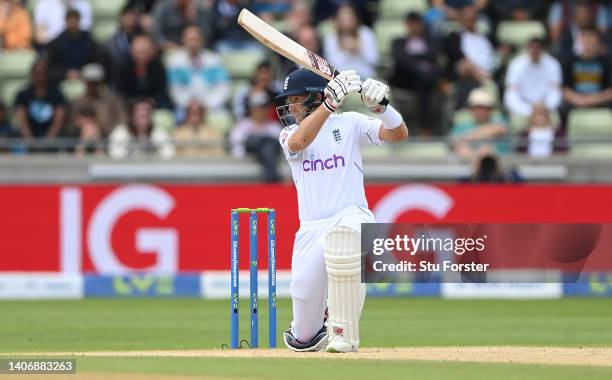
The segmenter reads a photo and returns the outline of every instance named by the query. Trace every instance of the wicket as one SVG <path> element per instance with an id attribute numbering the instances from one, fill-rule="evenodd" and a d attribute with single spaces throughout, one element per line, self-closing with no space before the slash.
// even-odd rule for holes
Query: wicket
<path id="1" fill-rule="evenodd" d="M 258 336 L 258 236 L 257 222 L 259 213 L 268 214 L 268 288 L 269 330 L 269 348 L 276 348 L 276 239 L 275 210 L 266 208 L 239 208 L 231 210 L 231 326 L 230 348 L 234 349 L 239 348 L 239 226 L 239 214 L 248 213 L 250 230 L 249 234 L 250 306 L 250 347 L 255 348 L 259 347 Z"/>

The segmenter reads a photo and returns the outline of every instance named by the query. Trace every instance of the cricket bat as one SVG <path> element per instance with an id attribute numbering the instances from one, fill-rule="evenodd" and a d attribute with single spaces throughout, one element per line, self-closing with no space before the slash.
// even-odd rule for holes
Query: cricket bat
<path id="1" fill-rule="evenodd" d="M 305 48 L 277 30 L 246 9 L 244 9 L 239 13 L 238 23 L 249 33 L 263 44 L 279 54 L 330 81 L 338 72 L 335 67 L 326 60 Z"/>

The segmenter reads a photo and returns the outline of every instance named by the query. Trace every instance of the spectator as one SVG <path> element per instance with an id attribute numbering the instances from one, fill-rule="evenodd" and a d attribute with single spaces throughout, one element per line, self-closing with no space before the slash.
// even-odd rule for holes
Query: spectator
<path id="1" fill-rule="evenodd" d="M 571 14 L 566 16 L 571 22 L 561 30 L 556 48 L 556 53 L 562 60 L 566 60 L 573 55 L 577 55 L 581 53 L 583 48 L 580 37 L 583 31 L 597 28 L 599 32 L 605 35 L 606 28 L 605 15 L 605 9 L 598 4 L 590 1 L 580 0 L 558 3 L 556 4 L 563 8 L 565 12 L 571 11 Z M 551 26 L 551 35 L 554 37 L 555 27 Z M 557 42 L 554 38 L 554 42 Z"/>
<path id="2" fill-rule="evenodd" d="M 0 101 L 0 153 L 11 151 L 16 153 L 20 153 L 21 149 L 20 144 L 8 141 L 5 140 L 17 137 L 16 131 L 12 127 L 7 108 L 5 104 Z"/>
<path id="3" fill-rule="evenodd" d="M 582 30 L 580 40 L 582 47 L 582 52 L 578 55 L 573 56 L 563 64 L 563 106 L 559 109 L 563 127 L 565 128 L 568 115 L 573 108 L 592 107 L 609 107 L 612 101 L 611 71 L 609 59 L 601 54 L 601 45 L 598 32 L 594 29 Z"/>
<path id="4" fill-rule="evenodd" d="M 166 0 L 158 3 L 155 7 L 153 13 L 153 22 L 152 33 L 157 43 L 163 49 L 175 49 L 180 47 L 183 30 L 189 25 L 195 25 L 199 28 L 208 41 L 211 36 L 211 27 L 212 21 L 210 12 L 204 8 L 195 0 Z"/>
<path id="5" fill-rule="evenodd" d="M 241 120 L 247 116 L 248 104 L 248 100 L 251 95 L 263 92 L 267 94 L 269 99 L 274 99 L 281 91 L 280 85 L 274 80 L 272 68 L 270 63 L 266 61 L 258 65 L 250 82 L 250 86 L 241 87 L 237 90 L 233 100 L 233 109 L 235 120 Z M 270 103 L 269 113 L 275 118 L 276 112 L 275 104 Z"/>
<path id="6" fill-rule="evenodd" d="M 561 102 L 561 91 L 562 73 L 560 64 L 556 59 L 544 51 L 544 42 L 536 37 L 528 43 L 526 52 L 517 57 L 510 63 L 506 77 L 506 88 L 504 98 L 504 103 L 510 113 L 527 117 L 533 113 L 534 105 L 543 104 L 549 111 L 556 111 Z"/>
<path id="7" fill-rule="evenodd" d="M 548 25 L 551 39 L 554 44 L 559 43 L 564 35 L 570 38 L 569 43 L 573 45 L 573 42 L 578 38 L 574 34 L 579 28 L 597 28 L 601 33 L 605 33 L 607 26 L 606 11 L 604 6 L 594 1 L 586 0 L 556 0 L 549 9 L 548 20 Z"/>
<path id="8" fill-rule="evenodd" d="M 0 138 L 12 137 L 16 134 L 11 124 L 10 119 L 8 115 L 8 110 L 5 104 L 0 101 Z"/>
<path id="9" fill-rule="evenodd" d="M 499 22 L 504 20 L 525 21 L 537 19 L 541 20 L 544 16 L 547 7 L 544 1 L 520 0 L 505 0 L 503 1 L 490 1 L 488 7 L 488 12 L 491 16 L 495 25 Z"/>
<path id="10" fill-rule="evenodd" d="M 122 10 L 119 17 L 119 28 L 112 38 L 107 42 L 106 46 L 113 62 L 113 67 L 119 67 L 127 61 L 129 61 L 131 44 L 134 37 L 142 32 L 142 31 L 138 23 L 138 15 L 135 9 L 128 5 L 126 5 Z"/>
<path id="11" fill-rule="evenodd" d="M 66 102 L 62 93 L 57 85 L 50 81 L 48 65 L 46 60 L 42 59 L 34 63 L 31 70 L 31 81 L 26 88 L 19 92 L 16 97 L 15 103 L 18 125 L 22 138 L 53 138 L 57 137 L 63 126 L 66 106 Z"/>
<path id="12" fill-rule="evenodd" d="M 117 80 L 116 87 L 120 94 L 128 101 L 141 97 L 149 98 L 153 99 L 157 108 L 172 108 L 168 93 L 167 85 L 166 70 L 162 62 L 158 56 L 157 49 L 151 37 L 147 35 L 139 35 L 134 37 L 130 50 L 131 54 L 130 58 L 121 66 L 117 75 Z"/>
<path id="13" fill-rule="evenodd" d="M 509 149 L 506 141 L 490 141 L 488 140 L 499 139 L 507 134 L 507 127 L 506 122 L 502 116 L 498 112 L 493 112 L 495 104 L 493 97 L 486 89 L 481 88 L 477 88 L 470 93 L 468 101 L 470 108 L 470 117 L 462 121 L 456 122 L 452 129 L 451 134 L 455 153 L 460 157 L 466 159 L 472 159 L 477 156 L 478 149 L 490 149 L 499 154 L 507 153 Z"/>
<path id="14" fill-rule="evenodd" d="M 410 12 L 407 16 L 405 22 L 407 33 L 405 37 L 395 39 L 392 43 L 393 72 L 390 78 L 390 85 L 414 92 L 417 99 L 417 107 L 409 107 L 416 110 L 418 129 L 422 131 L 431 128 L 431 95 L 436 89 L 441 72 L 437 64 L 438 53 L 435 44 L 428 34 L 421 15 L 416 12 Z M 403 114 L 410 114 L 404 110 Z"/>
<path id="15" fill-rule="evenodd" d="M 461 31 L 452 33 L 444 39 L 444 50 L 447 55 L 447 62 L 446 75 L 451 81 L 455 81 L 457 109 L 463 108 L 467 99 L 467 95 L 475 88 L 482 86 L 485 80 L 490 79 L 495 63 L 495 51 L 492 44 L 487 37 L 476 30 L 476 23 L 478 15 L 478 11 L 476 7 L 472 6 L 467 6 L 460 11 Z"/>
<path id="16" fill-rule="evenodd" d="M 239 13 L 244 6 L 245 1 L 237 0 L 216 0 L 212 9 L 213 29 L 213 36 L 212 40 L 216 51 L 223 53 L 235 50 L 247 50 L 262 51 L 261 45 L 254 40 L 237 22 Z"/>
<path id="17" fill-rule="evenodd" d="M 101 53 L 100 49 L 89 33 L 80 29 L 80 13 L 75 9 L 69 9 L 66 14 L 66 30 L 50 43 L 47 52 L 53 80 L 60 81 L 67 79 L 75 80 L 80 78 L 80 71 L 82 67 L 88 63 L 101 60 Z"/>
<path id="18" fill-rule="evenodd" d="M 297 35 L 302 28 L 312 24 L 312 16 L 310 10 L 310 6 L 308 2 L 304 0 L 298 0 L 294 1 L 290 11 L 286 13 L 284 18 L 286 23 L 286 27 L 285 31 L 291 35 Z"/>
<path id="19" fill-rule="evenodd" d="M 96 129 L 100 131 L 100 135 L 105 137 L 109 135 L 112 130 L 116 125 L 125 123 L 126 119 L 123 107 L 119 99 L 107 89 L 104 83 L 105 77 L 105 72 L 103 66 L 96 63 L 92 63 L 83 67 L 82 76 L 86 84 L 86 93 L 73 101 L 72 106 L 73 112 L 71 120 L 71 127 L 75 127 L 80 131 L 84 130 L 79 123 L 79 116 L 84 114 L 82 110 L 91 108 L 92 112 L 86 113 L 86 116 L 92 119 L 91 122 L 95 124 Z M 93 116 L 88 115 L 93 112 Z"/>
<path id="20" fill-rule="evenodd" d="M 92 23 L 92 12 L 90 3 L 86 0 L 39 0 L 36 4 L 34 12 L 35 34 L 35 39 L 38 45 L 43 46 L 54 39 L 65 30 L 66 13 L 70 9 L 74 9 L 78 11 L 80 15 L 80 30 L 90 30 Z"/>
<path id="21" fill-rule="evenodd" d="M 533 158 L 543 158 L 550 157 L 553 153 L 566 151 L 566 149 L 561 129 L 556 127 L 552 122 L 549 110 L 545 106 L 539 105 L 535 105 L 529 119 L 526 130 L 519 134 L 519 143 L 517 148 L 518 152 L 526 153 Z"/>
<path id="22" fill-rule="evenodd" d="M 8 51 L 20 49 L 30 49 L 33 34 L 32 25 L 29 13 L 21 4 L 20 0 L 0 0 L 0 50 Z"/>
<path id="23" fill-rule="evenodd" d="M 474 7 L 477 13 L 483 10 L 488 5 L 489 1 L 487 0 L 431 0 L 431 6 L 425 14 L 425 20 L 427 25 L 435 31 L 439 31 L 445 23 L 459 21 L 461 18 L 462 8 L 470 6 Z"/>
<path id="24" fill-rule="evenodd" d="M 374 19 L 371 13 L 368 9 L 369 4 L 369 0 L 315 0 L 312 6 L 312 12 L 314 20 L 316 24 L 329 19 L 333 17 L 337 14 L 339 7 L 345 4 L 350 4 L 356 11 L 360 20 L 362 20 L 364 24 L 371 27 L 373 24 Z"/>
<path id="25" fill-rule="evenodd" d="M 329 61 L 334 63 L 339 71 L 351 69 L 356 70 L 358 74 L 365 78 L 371 77 L 375 77 L 375 67 L 378 63 L 379 59 L 379 54 L 374 34 L 370 28 L 361 24 L 356 12 L 350 5 L 344 4 L 339 7 L 334 20 L 335 26 L 335 31 L 324 38 L 324 55 Z"/>
<path id="26" fill-rule="evenodd" d="M 183 115 L 190 102 L 195 100 L 208 109 L 218 110 L 222 109 L 229 97 L 231 88 L 228 73 L 222 64 L 220 57 L 214 52 L 205 48 L 204 40 L 200 29 L 194 26 L 190 26 L 183 31 L 183 48 L 172 53 L 168 61 L 168 73 L 170 92 L 175 105 Z"/>
<path id="27" fill-rule="evenodd" d="M 265 182 L 277 182 L 280 178 L 277 169 L 280 147 L 278 143 L 278 137 L 282 128 L 278 120 L 270 118 L 269 109 L 271 102 L 269 96 L 264 92 L 259 92 L 249 96 L 249 116 L 237 124 L 232 131 L 230 135 L 230 141 L 232 149 L 232 156 L 239 158 L 243 157 L 248 153 L 253 154 L 264 170 L 263 177 Z"/>
<path id="28" fill-rule="evenodd" d="M 223 144 L 223 134 L 205 123 L 207 110 L 199 102 L 195 101 L 190 103 L 187 109 L 185 123 L 177 128 L 174 133 L 174 139 L 177 149 L 178 156 L 199 156 L 218 157 L 224 155 Z"/>
<path id="29" fill-rule="evenodd" d="M 318 35 L 316 28 L 312 25 L 307 24 L 298 29 L 293 38 L 302 46 L 318 55 L 322 55 L 321 49 L 322 43 Z M 289 73 L 297 69 L 298 67 L 294 62 L 279 55 L 280 59 L 280 64 L 276 71 L 276 78 L 282 78 L 279 80 L 284 80 Z"/>
<path id="30" fill-rule="evenodd" d="M 154 104 L 149 100 L 141 98 L 133 101 L 130 105 L 127 125 L 121 124 L 114 128 L 109 137 L 109 154 L 113 159 L 125 158 L 129 156 L 146 155 L 157 155 L 163 158 L 170 158 L 174 156 L 175 150 L 171 142 L 169 135 L 161 128 L 154 126 L 152 116 L 154 108 Z"/>
<path id="31" fill-rule="evenodd" d="M 75 147 L 75 152 L 78 156 L 82 156 L 88 153 L 102 154 L 104 152 L 101 137 L 102 134 L 96 119 L 98 115 L 93 107 L 86 106 L 78 109 L 75 114 L 74 122 L 78 129 L 78 141 Z"/>
<path id="32" fill-rule="evenodd" d="M 508 174 L 503 171 L 496 155 L 489 151 L 484 150 L 480 152 L 479 157 L 476 162 L 476 171 L 465 181 L 475 183 L 494 183 L 521 182 L 522 180 L 516 171 L 512 170 Z"/>
<path id="33" fill-rule="evenodd" d="M 137 14 L 138 25 L 143 29 L 149 33 L 152 31 L 153 24 L 153 20 L 152 15 L 155 5 L 160 1 L 167 1 L 165 0 L 129 0 L 125 6 L 131 9 L 134 9 Z"/>

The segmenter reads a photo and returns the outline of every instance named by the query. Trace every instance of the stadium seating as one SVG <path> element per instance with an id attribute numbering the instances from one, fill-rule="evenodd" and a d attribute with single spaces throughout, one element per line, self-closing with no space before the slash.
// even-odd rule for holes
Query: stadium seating
<path id="1" fill-rule="evenodd" d="M 0 78 L 4 79 L 17 78 L 24 78 L 29 76 L 30 69 L 36 58 L 36 54 L 34 51 L 26 50 L 18 50 L 20 51 L 7 52 L 3 52 L 0 61 Z"/>
<path id="2" fill-rule="evenodd" d="M 381 21 L 377 22 L 374 26 L 374 32 L 376 36 L 377 43 L 380 53 L 384 55 L 391 53 L 391 47 L 392 41 L 396 38 L 401 37 L 406 35 L 407 31 L 403 21 L 401 20 L 389 20 L 385 21 Z"/>
<path id="3" fill-rule="evenodd" d="M 403 144 L 398 152 L 400 157 L 407 158 L 415 161 L 438 160 L 442 160 L 446 158 L 449 152 L 447 144 L 443 142 L 435 142 L 421 141 L 423 142 Z"/>
<path id="4" fill-rule="evenodd" d="M 498 25 L 497 34 L 497 38 L 500 42 L 511 45 L 522 47 L 531 39 L 536 37 L 543 38 L 546 36 L 546 28 L 540 21 L 503 21 Z"/>
<path id="5" fill-rule="evenodd" d="M 83 81 L 79 80 L 63 80 L 60 85 L 61 90 L 67 101 L 71 101 L 84 95 L 86 90 L 86 87 Z"/>
<path id="6" fill-rule="evenodd" d="M 230 74 L 232 79 L 246 79 L 251 77 L 254 72 L 256 67 L 264 58 L 263 54 L 259 52 L 246 50 L 247 51 L 235 51 L 222 54 L 223 64 Z"/>
<path id="7" fill-rule="evenodd" d="M 105 44 L 115 33 L 117 29 L 117 20 L 102 20 L 96 19 L 96 20 L 92 28 L 92 36 L 97 42 L 101 44 Z"/>
<path id="8" fill-rule="evenodd" d="M 426 11 L 428 7 L 427 0 L 381 0 L 379 7 L 379 19 L 382 20 L 404 18 L 406 14 L 410 11 L 417 11 L 422 13 Z"/>
<path id="9" fill-rule="evenodd" d="M 570 113 L 568 123 L 568 137 L 570 140 L 570 149 L 571 155 L 577 158 L 612 158 L 612 110 L 601 108 L 591 108 L 587 109 L 575 109 Z M 600 139 L 603 142 L 595 142 Z M 581 139 L 586 141 L 580 142 Z"/>
<path id="10" fill-rule="evenodd" d="M 176 121 L 175 116 L 173 112 L 165 109 L 158 109 L 153 112 L 152 119 L 153 117 L 153 123 L 156 128 L 160 128 L 169 133 L 173 133 L 172 132 L 176 125 Z"/>
<path id="11" fill-rule="evenodd" d="M 209 111 L 206 120 L 206 124 L 224 134 L 224 135 L 228 133 L 234 124 L 234 121 L 231 113 L 221 110 L 219 111 Z"/>
<path id="12" fill-rule="evenodd" d="M 10 106 L 14 105 L 15 98 L 17 93 L 24 88 L 27 84 L 27 79 L 11 79 L 13 80 L 4 81 L 0 89 L 1 93 L 1 98 L 5 105 Z"/>
<path id="13" fill-rule="evenodd" d="M 95 20 L 94 24 L 101 19 L 111 19 L 116 21 L 118 15 L 125 4 L 127 0 L 95 0 L 90 2 L 92 7 L 93 15 Z"/>
<path id="14" fill-rule="evenodd" d="M 334 31 L 334 21 L 330 19 L 320 22 L 317 26 L 317 31 L 321 39 L 325 39 L 325 37 Z"/>

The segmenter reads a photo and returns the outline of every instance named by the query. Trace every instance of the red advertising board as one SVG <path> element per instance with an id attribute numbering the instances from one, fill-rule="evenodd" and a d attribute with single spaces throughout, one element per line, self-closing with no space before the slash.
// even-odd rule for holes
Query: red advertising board
<path id="1" fill-rule="evenodd" d="M 134 271 L 185 272 L 208 270 L 227 270 L 229 266 L 230 209 L 238 207 L 268 207 L 277 209 L 277 225 L 278 269 L 290 269 L 292 238 L 299 226 L 295 189 L 285 185 L 164 185 L 131 184 L 127 185 L 49 186 L 0 186 L 0 271 L 20 271 L 122 273 Z M 515 222 L 612 222 L 612 186 L 510 186 L 405 184 L 401 185 L 368 185 L 366 189 L 370 205 L 379 222 Z M 244 269 L 247 264 L 247 221 L 243 218 L 241 240 Z M 266 241 L 264 228 L 260 228 L 261 267 L 265 268 Z M 265 216 L 261 216 L 260 223 L 265 223 Z"/>

